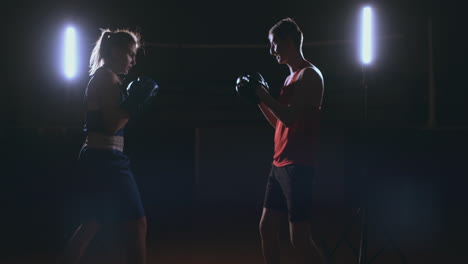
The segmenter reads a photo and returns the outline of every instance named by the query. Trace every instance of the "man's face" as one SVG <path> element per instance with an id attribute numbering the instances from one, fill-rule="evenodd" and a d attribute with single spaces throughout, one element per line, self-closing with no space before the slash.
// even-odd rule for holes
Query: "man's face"
<path id="1" fill-rule="evenodd" d="M 270 54 L 275 57 L 278 63 L 281 64 L 285 64 L 288 62 L 288 58 L 291 51 L 291 49 L 292 41 L 279 38 L 273 34 L 269 34 L 270 48 Z"/>

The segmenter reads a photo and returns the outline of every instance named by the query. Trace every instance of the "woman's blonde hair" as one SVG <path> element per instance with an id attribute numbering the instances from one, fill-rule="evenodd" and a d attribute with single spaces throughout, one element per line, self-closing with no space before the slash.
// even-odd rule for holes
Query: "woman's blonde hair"
<path id="1" fill-rule="evenodd" d="M 118 29 L 112 31 L 108 29 L 101 29 L 101 35 L 96 42 L 92 51 L 90 59 L 90 68 L 89 72 L 92 76 L 96 70 L 104 64 L 104 60 L 108 59 L 111 55 L 111 50 L 115 47 L 124 49 L 135 43 L 137 50 L 142 45 L 140 44 L 141 38 L 139 33 L 131 31 L 127 29 Z"/>

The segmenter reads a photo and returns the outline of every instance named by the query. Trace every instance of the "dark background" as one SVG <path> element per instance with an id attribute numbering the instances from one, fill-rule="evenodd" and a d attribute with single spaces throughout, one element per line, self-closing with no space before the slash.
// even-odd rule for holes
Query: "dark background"
<path id="1" fill-rule="evenodd" d="M 376 9 L 378 38 L 376 60 L 366 71 L 369 88 L 367 126 L 363 121 L 362 71 L 359 61 L 357 43 L 359 11 L 364 1 L 135 1 L 19 1 L 2 5 L 3 82 L 0 109 L 0 135 L 2 156 L 1 213 L 0 218 L 1 256 L 6 259 L 40 255 L 53 255 L 60 251 L 77 223 L 70 201 L 71 180 L 78 151 L 83 141 L 81 104 L 87 81 L 87 63 L 92 46 L 100 34 L 99 28 L 128 28 L 140 30 L 146 44 L 145 51 L 138 54 L 137 65 L 128 78 L 146 74 L 157 81 L 161 88 L 159 96 L 146 114 L 129 124 L 126 137 L 126 150 L 130 157 L 149 219 L 149 244 L 163 245 L 174 234 L 208 234 L 205 239 L 223 243 L 230 239 L 218 231 L 251 232 L 256 240 L 256 225 L 260 215 L 265 181 L 271 164 L 273 132 L 257 108 L 244 102 L 234 94 L 234 81 L 240 73 L 252 70 L 261 72 L 270 84 L 272 93 L 276 96 L 288 71 L 287 66 L 279 66 L 269 54 L 267 34 L 270 27 L 284 17 L 293 17 L 304 32 L 304 56 L 322 70 L 326 81 L 322 122 L 322 154 L 316 189 L 318 222 L 337 222 L 330 230 L 341 230 L 347 220 L 336 216 L 358 207 L 364 185 L 372 189 L 366 200 L 371 202 L 374 236 L 381 241 L 378 230 L 387 227 L 413 263 L 419 263 L 425 255 L 465 260 L 466 187 L 468 134 L 465 74 L 466 43 L 464 34 L 466 12 L 456 3 L 445 1 L 370 1 Z M 76 80 L 66 81 L 60 71 L 60 53 L 62 32 L 69 22 L 77 27 L 80 46 L 80 74 Z M 435 96 L 435 123 L 429 123 L 429 107 L 430 53 L 433 57 Z M 365 180 L 360 173 L 364 155 L 368 156 L 369 178 Z M 432 24 L 432 51 L 429 44 L 429 19 Z M 435 262 L 436 258 L 428 257 L 423 263 Z M 328 243 L 333 244 L 337 238 L 328 236 Z"/>

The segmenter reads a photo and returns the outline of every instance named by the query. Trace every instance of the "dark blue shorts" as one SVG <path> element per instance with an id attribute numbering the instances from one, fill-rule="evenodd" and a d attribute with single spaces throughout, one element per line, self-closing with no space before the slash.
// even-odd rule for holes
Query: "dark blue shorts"
<path id="1" fill-rule="evenodd" d="M 85 147 L 81 150 L 78 163 L 77 190 L 79 201 L 80 217 L 82 221 L 90 220 L 105 221 L 116 221 L 135 220 L 144 216 L 145 214 L 139 191 L 130 168 L 130 163 L 128 157 L 122 152 L 116 150 L 100 149 L 94 149 Z"/>
<path id="2" fill-rule="evenodd" d="M 311 217 L 311 213 L 313 205 L 313 197 L 312 192 L 315 175 L 315 171 L 313 167 L 293 164 L 282 167 L 277 167 L 273 165 L 268 179 L 264 202 L 264 208 L 287 212 L 289 217 L 289 221 L 293 222 L 309 220 Z"/>

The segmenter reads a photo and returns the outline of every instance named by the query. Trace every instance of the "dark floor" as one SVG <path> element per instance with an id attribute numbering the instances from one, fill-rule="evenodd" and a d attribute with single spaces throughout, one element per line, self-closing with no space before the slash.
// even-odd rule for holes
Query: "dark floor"
<path id="1" fill-rule="evenodd" d="M 209 263 L 262 263 L 261 249 L 257 229 L 260 211 L 253 207 L 249 208 L 235 208 L 229 211 L 225 205 L 214 208 L 197 209 L 190 218 L 171 220 L 167 218 L 158 219 L 150 217 L 148 243 L 148 263 L 191 263 L 196 264 Z M 446 249 L 441 248 L 435 237 L 427 237 L 426 243 L 415 238 L 395 240 L 395 244 L 404 256 L 408 263 L 451 263 L 450 258 L 460 263 L 462 256 L 449 255 L 442 255 Z M 317 217 L 314 221 L 314 234 L 316 241 L 322 244 L 326 243 L 329 249 L 336 245 L 345 226 L 351 223 L 353 211 L 327 208 L 316 208 Z M 377 252 L 384 247 L 384 251 L 375 258 L 372 263 L 402 263 L 398 251 L 385 241 L 389 238 L 383 231 L 383 225 L 371 221 L 369 228 L 369 259 L 372 259 Z M 91 246 L 89 253 L 85 258 L 84 263 L 122 263 L 122 255 L 111 236 L 101 233 Z M 19 252 L 0 262 L 4 264 L 35 263 L 53 263 L 60 250 L 32 250 L 28 252 Z M 357 263 L 357 257 L 349 245 L 343 242 L 332 257 L 332 263 Z M 286 224 L 281 234 L 282 246 L 282 263 L 300 263 L 294 254 L 293 250 L 288 243 Z M 359 227 L 357 222 L 346 236 L 350 244 L 356 251 L 359 244 Z M 37 248 L 45 248 L 42 244 Z"/>
<path id="2" fill-rule="evenodd" d="M 392 238 L 410 264 L 468 263 L 467 244 L 466 167 L 467 131 L 382 130 L 374 137 L 372 153 L 369 157 L 369 181 L 363 181 L 359 173 L 361 152 L 359 140 L 349 131 L 325 127 L 322 139 L 322 160 L 315 192 L 316 198 L 316 216 L 313 220 L 315 239 L 329 249 L 333 248 L 342 236 L 340 235 L 353 218 L 356 197 L 362 192 L 362 182 L 372 183 L 372 190 L 366 200 L 370 202 L 369 238 L 369 260 L 384 246 L 384 251 L 371 263 L 401 263 L 397 250 L 386 242 Z M 198 155 L 194 155 L 197 148 L 193 129 L 157 131 L 157 137 L 136 136 L 130 153 L 136 178 L 149 219 L 148 244 L 148 263 L 263 263 L 257 227 L 260 216 L 263 191 L 271 160 L 271 129 L 266 126 L 246 127 L 214 127 L 199 130 Z M 30 263 L 53 263 L 77 224 L 68 199 L 70 173 L 81 139 L 75 136 L 39 135 L 29 131 L 10 132 L 3 146 L 10 154 L 5 156 L 5 176 L 0 191 L 3 213 L 0 219 L 1 243 L 0 264 Z M 348 235 L 349 245 L 343 242 L 333 256 L 332 263 L 357 263 L 356 250 L 359 244 L 360 218 L 357 218 Z M 102 259 L 109 254 L 118 260 L 121 256 L 106 246 L 115 232 L 98 236 L 91 248 L 87 263 L 110 263 Z M 298 263 L 288 242 L 286 223 L 282 231 L 283 253 L 282 263 Z M 152 138 L 140 144 L 137 138 Z M 150 130 L 144 133 L 156 133 Z"/>

